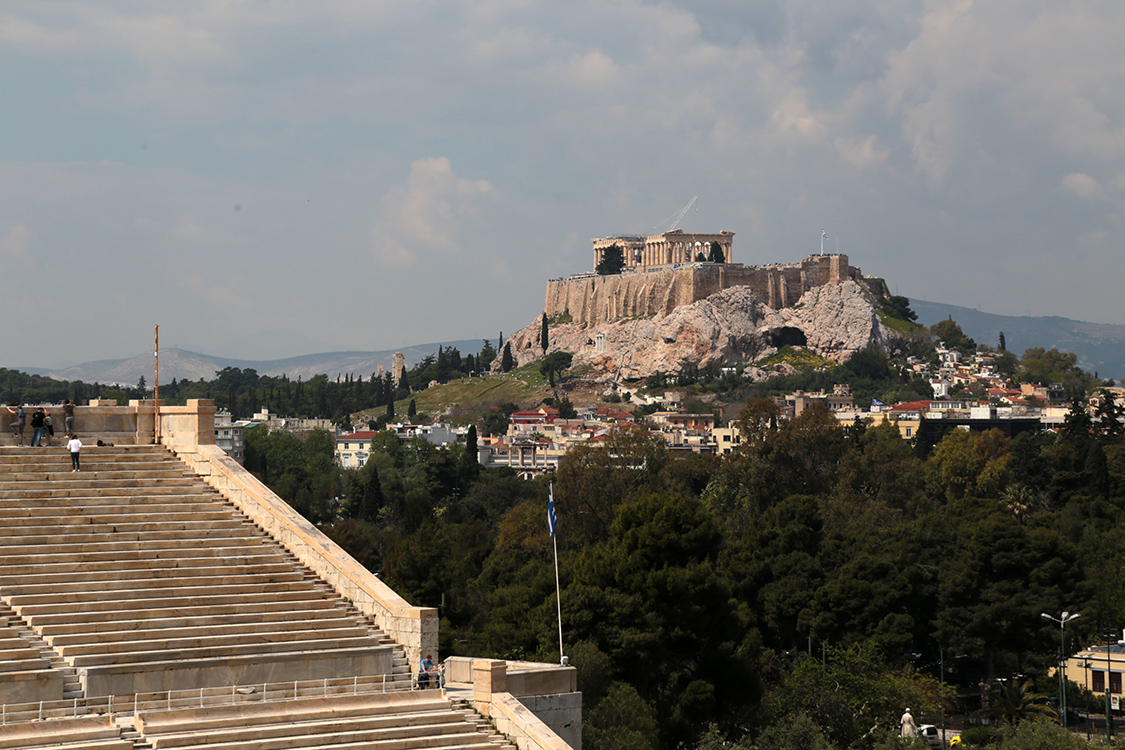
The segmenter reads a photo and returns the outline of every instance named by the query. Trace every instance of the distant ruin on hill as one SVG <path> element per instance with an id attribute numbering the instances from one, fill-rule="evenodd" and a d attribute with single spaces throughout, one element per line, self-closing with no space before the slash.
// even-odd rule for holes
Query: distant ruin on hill
<path id="1" fill-rule="evenodd" d="M 691 304 L 731 287 L 748 287 L 760 301 L 775 310 L 793 306 L 808 290 L 827 285 L 838 285 L 849 279 L 871 286 L 858 267 L 850 267 L 847 254 L 812 255 L 796 263 L 784 264 L 748 265 L 733 262 L 733 232 L 697 234 L 676 230 L 659 235 L 645 236 L 621 235 L 593 240 L 595 264 L 601 263 L 607 250 L 615 244 L 622 250 L 624 268 L 621 274 L 605 275 L 585 273 L 548 281 L 544 310 L 549 318 L 566 318 L 589 326 L 620 319 L 669 314 L 677 308 Z M 725 262 L 708 262 L 714 243 Z"/>

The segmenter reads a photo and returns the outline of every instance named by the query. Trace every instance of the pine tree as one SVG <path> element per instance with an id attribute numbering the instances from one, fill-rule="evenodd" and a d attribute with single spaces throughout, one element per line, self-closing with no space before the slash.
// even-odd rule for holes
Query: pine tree
<path id="1" fill-rule="evenodd" d="M 548 320 L 545 312 L 543 312 L 541 320 L 540 343 L 543 353 L 546 353 L 549 346 L 549 331 Z"/>
<path id="2" fill-rule="evenodd" d="M 515 364 L 511 351 L 509 343 L 504 344 L 501 364 L 501 368 L 504 373 L 506 373 L 512 370 Z"/>

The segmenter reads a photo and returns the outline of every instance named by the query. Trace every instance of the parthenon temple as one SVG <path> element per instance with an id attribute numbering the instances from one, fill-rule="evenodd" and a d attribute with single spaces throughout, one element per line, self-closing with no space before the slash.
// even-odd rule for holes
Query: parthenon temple
<path id="1" fill-rule="evenodd" d="M 716 233 L 685 233 L 678 229 L 661 234 L 648 236 L 638 235 L 618 235 L 593 240 L 596 267 L 601 263 L 607 250 L 615 245 L 622 249 L 625 270 L 675 265 L 694 262 L 710 256 L 713 243 L 718 243 L 723 253 L 725 263 L 732 263 L 732 244 L 734 233 L 726 231 Z"/>

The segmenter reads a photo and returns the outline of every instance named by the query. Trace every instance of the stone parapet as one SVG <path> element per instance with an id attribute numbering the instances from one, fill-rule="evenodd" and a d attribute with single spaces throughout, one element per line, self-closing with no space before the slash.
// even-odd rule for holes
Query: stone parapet
<path id="1" fill-rule="evenodd" d="M 152 400 L 130 400 L 127 406 L 119 406 L 114 399 L 91 399 L 86 406 L 75 405 L 73 429 L 86 444 L 99 440 L 117 445 L 149 445 L 159 442 L 173 448 L 183 445 L 215 444 L 214 416 L 216 411 L 213 401 L 208 399 L 191 399 L 183 406 L 167 406 L 163 400 L 158 405 Z M 42 407 L 51 416 L 56 440 L 65 442 L 65 413 L 61 404 Z M 34 432 L 30 425 L 33 409 L 29 407 L 27 411 L 27 425 L 24 430 L 24 440 L 29 443 Z M 159 434 L 156 429 L 159 418 Z"/>
<path id="2" fill-rule="evenodd" d="M 61 672 L 53 669 L 46 669 L 38 671 L 7 674 L 0 683 L 0 704 L 62 700 L 65 675 Z"/>
<path id="3" fill-rule="evenodd" d="M 403 647 L 413 671 L 417 671 L 423 657 L 428 654 L 438 657 L 438 618 L 436 609 L 411 606 L 388 586 L 372 574 L 247 471 L 215 445 L 186 445 L 176 450 L 177 455 L 212 486 L 230 500 L 244 513 L 366 615 L 372 617 L 381 629 Z"/>
<path id="4" fill-rule="evenodd" d="M 324 679 L 343 674 L 387 674 L 392 671 L 393 649 L 389 646 L 374 648 L 345 649 L 271 655 L 263 654 L 196 659 L 141 662 L 80 668 L 78 674 L 86 697 L 152 693 L 210 687 L 221 684 L 251 685 Z"/>
<path id="5" fill-rule="evenodd" d="M 215 445 L 215 419 L 216 407 L 211 399 L 189 399 L 185 406 L 166 406 L 162 403 L 159 410 L 160 422 L 160 442 L 174 450 L 184 446 Z"/>
<path id="6" fill-rule="evenodd" d="M 572 666 L 532 662 L 522 662 L 463 657 L 449 657 L 445 663 L 446 683 L 472 684 L 474 708 L 480 713 L 491 718 L 498 729 L 517 743 L 521 750 L 559 750 L 563 748 L 581 749 L 581 694 L 577 689 L 577 670 Z"/>
<path id="7" fill-rule="evenodd" d="M 517 698 L 508 693 L 493 694 L 491 706 L 491 718 L 497 730 L 514 742 L 521 750 L 581 750 L 580 737 L 577 745 L 569 744 Z"/>

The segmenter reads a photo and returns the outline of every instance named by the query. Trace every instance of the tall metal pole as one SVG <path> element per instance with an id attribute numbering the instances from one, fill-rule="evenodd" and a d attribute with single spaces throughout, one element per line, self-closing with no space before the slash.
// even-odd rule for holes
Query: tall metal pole
<path id="1" fill-rule="evenodd" d="M 561 615 L 561 596 L 559 582 L 558 562 L 557 553 L 557 539 L 552 536 L 554 550 L 556 581 L 556 596 L 558 620 L 560 660 L 562 664 L 564 658 L 563 652 L 563 641 Z"/>
<path id="2" fill-rule="evenodd" d="M 1106 678 L 1104 682 L 1105 694 L 1105 706 L 1106 736 L 1107 742 L 1112 742 L 1112 719 L 1110 689 L 1110 677 L 1112 664 L 1111 659 L 1111 648 L 1112 640 L 1107 642 L 1106 650 L 1107 652 L 1107 663 Z"/>
<path id="3" fill-rule="evenodd" d="M 160 440 L 159 401 L 159 325 L 155 325 L 154 362 L 154 444 L 158 444 Z"/>
<path id="4" fill-rule="evenodd" d="M 555 513 L 553 499 L 553 482 L 549 487 L 548 523 L 550 534 L 553 544 L 556 581 L 556 595 L 558 622 L 560 659 L 560 664 L 564 663 L 562 626 L 561 615 L 561 590 L 559 580 Z"/>
<path id="5" fill-rule="evenodd" d="M 1080 613 L 1071 614 L 1067 611 L 1063 611 L 1060 618 L 1056 618 L 1046 613 L 1041 613 L 1041 618 L 1055 622 L 1060 625 L 1060 644 L 1058 668 L 1060 692 L 1059 696 L 1062 725 L 1065 730 L 1067 725 L 1066 708 L 1066 680 L 1065 676 L 1066 664 L 1065 641 L 1065 624 L 1081 617 Z"/>
<path id="6" fill-rule="evenodd" d="M 946 739 L 946 729 L 945 718 L 946 720 L 944 697 L 944 690 L 945 684 L 944 677 L 945 673 L 944 664 L 944 649 L 939 649 L 940 659 L 940 683 L 941 691 L 940 695 L 942 726 L 941 725 L 943 746 Z"/>

